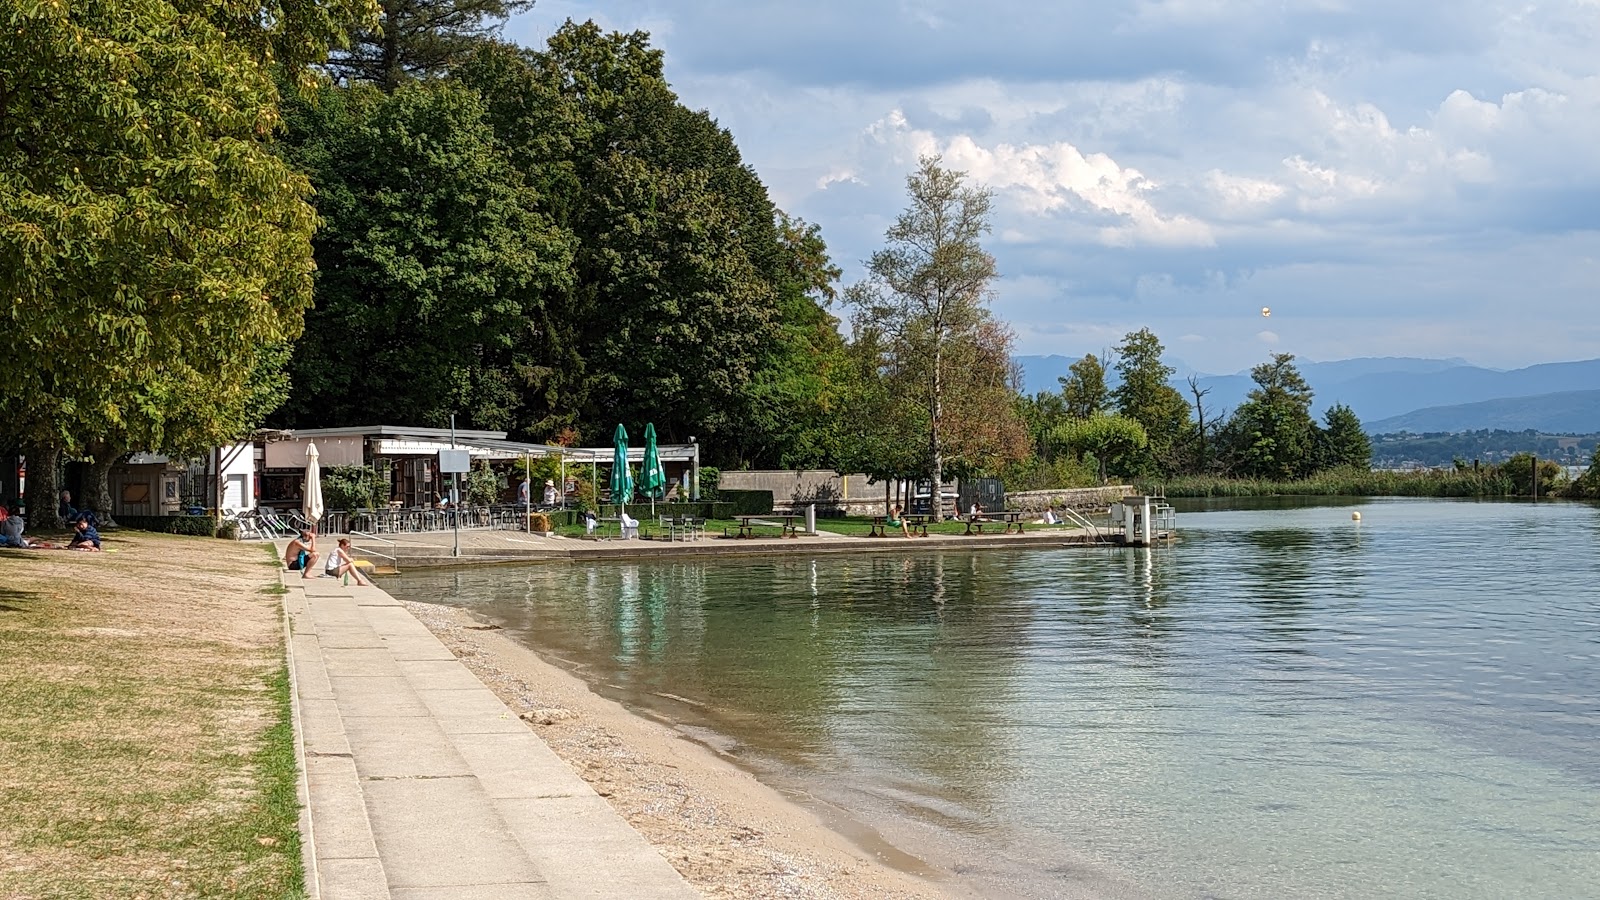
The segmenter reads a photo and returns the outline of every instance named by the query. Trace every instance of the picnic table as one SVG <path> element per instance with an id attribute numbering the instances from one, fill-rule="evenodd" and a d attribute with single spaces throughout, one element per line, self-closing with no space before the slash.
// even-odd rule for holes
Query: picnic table
<path id="1" fill-rule="evenodd" d="M 902 520 L 906 523 L 908 529 L 913 532 L 919 532 L 925 538 L 928 534 L 928 524 L 932 516 L 918 514 L 902 516 Z M 868 537 L 887 537 L 888 516 L 874 516 Z"/>
<path id="2" fill-rule="evenodd" d="M 1023 513 L 1019 511 L 1001 511 L 967 518 L 965 535 L 971 535 L 975 533 L 982 535 L 984 524 L 1003 524 L 1003 533 L 1009 534 L 1014 525 L 1018 534 L 1022 534 L 1024 530 Z"/>
<path id="3" fill-rule="evenodd" d="M 737 516 L 738 522 L 736 526 L 737 532 L 734 536 L 738 538 L 752 538 L 756 536 L 755 527 L 778 527 L 782 537 L 798 537 L 798 526 L 794 523 L 802 517 L 795 515 L 774 515 L 770 514 L 763 516 Z"/>

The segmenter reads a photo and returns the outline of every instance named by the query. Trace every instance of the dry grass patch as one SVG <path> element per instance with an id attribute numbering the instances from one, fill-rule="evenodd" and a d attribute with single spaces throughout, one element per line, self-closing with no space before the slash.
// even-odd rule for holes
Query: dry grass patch
<path id="1" fill-rule="evenodd" d="M 120 532 L 105 542 L 115 553 L 0 551 L 0 786 L 0 898 L 194 897 L 279 898 L 303 893 L 296 819 L 295 770 L 278 598 L 260 591 L 277 578 L 262 548 L 207 539 Z"/>

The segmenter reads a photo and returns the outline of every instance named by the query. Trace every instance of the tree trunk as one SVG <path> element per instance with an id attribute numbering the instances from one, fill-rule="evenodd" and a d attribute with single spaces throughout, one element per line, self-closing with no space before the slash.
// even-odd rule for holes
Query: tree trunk
<path id="1" fill-rule="evenodd" d="M 102 526 L 117 527 L 112 515 L 113 504 L 109 484 L 109 469 L 121 453 L 102 440 L 90 444 L 90 450 L 93 460 L 89 468 L 89 477 L 84 489 L 84 496 L 81 500 L 81 505 L 93 510 Z"/>
<path id="2" fill-rule="evenodd" d="M 26 457 L 27 477 L 24 499 L 27 513 L 26 518 L 29 529 L 36 531 L 59 531 L 65 528 L 58 511 L 59 493 L 59 472 L 60 448 L 55 446 L 27 445 L 22 448 Z"/>
<path id="3" fill-rule="evenodd" d="M 944 522 L 942 498 L 942 450 L 940 436 L 942 405 L 942 328 L 935 326 L 934 338 L 933 383 L 931 409 L 930 450 L 930 465 L 932 482 L 930 503 L 933 522 Z"/>

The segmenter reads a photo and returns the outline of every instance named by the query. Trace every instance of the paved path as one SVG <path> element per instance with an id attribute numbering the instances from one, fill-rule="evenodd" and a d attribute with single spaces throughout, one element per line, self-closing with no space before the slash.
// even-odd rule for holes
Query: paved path
<path id="1" fill-rule="evenodd" d="M 553 898 L 691 898 L 699 896 L 663 858 L 399 603 L 379 589 L 284 573 L 297 733 L 302 751 L 306 808 L 302 815 L 309 896 L 323 900 L 390 898 L 398 900 L 525 900 Z"/>

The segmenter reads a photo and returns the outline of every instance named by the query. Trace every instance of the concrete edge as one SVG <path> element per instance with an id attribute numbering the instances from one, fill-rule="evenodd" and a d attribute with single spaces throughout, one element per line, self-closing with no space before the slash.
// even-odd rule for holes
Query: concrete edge
<path id="1" fill-rule="evenodd" d="M 283 578 L 284 572 L 279 569 L 279 579 L 285 590 L 280 606 L 284 644 L 283 648 L 289 680 L 290 707 L 297 771 L 298 826 L 301 839 L 301 861 L 307 900 L 320 900 L 321 892 L 318 874 L 305 749 L 304 730 L 298 684 L 297 668 L 293 646 L 293 632 L 288 600 L 293 589 Z"/>
<path id="2" fill-rule="evenodd" d="M 390 897 L 387 875 L 376 850 L 376 843 L 364 802 L 359 814 L 350 816 L 349 826 L 363 838 L 366 851 L 362 856 L 328 860 L 338 868 L 329 885 L 324 883 L 323 861 L 317 853 L 316 840 L 318 812 L 311 793 L 310 773 L 306 745 L 304 698 L 301 694 L 299 668 L 295 655 L 295 635 L 290 604 L 297 595 L 303 605 L 305 598 L 304 587 L 287 571 L 279 568 L 279 579 L 286 589 L 281 606 L 285 619 L 285 648 L 289 662 L 290 684 L 298 777 L 297 791 L 302 803 L 299 820 L 302 840 L 302 862 L 306 869 L 306 895 L 309 900 L 322 900 L 325 893 L 337 898 L 349 896 L 372 897 Z M 346 784 L 357 797 L 363 793 L 359 778 L 351 765 Z M 321 665 L 321 659 L 308 661 L 313 667 Z M 313 630 L 307 633 L 316 638 Z"/>

